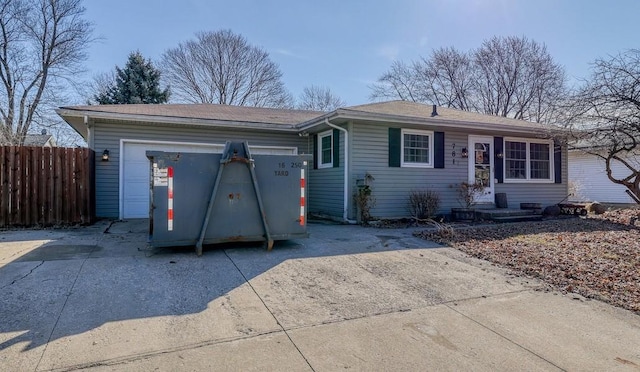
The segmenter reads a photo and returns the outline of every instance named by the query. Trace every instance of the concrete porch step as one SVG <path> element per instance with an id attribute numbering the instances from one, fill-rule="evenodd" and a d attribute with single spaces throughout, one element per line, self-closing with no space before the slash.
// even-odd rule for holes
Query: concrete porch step
<path id="1" fill-rule="evenodd" d="M 477 209 L 476 212 L 478 218 L 483 219 L 491 219 L 499 217 L 527 216 L 535 215 L 536 214 L 534 210 L 512 209 L 500 209 L 494 208 L 492 209 Z"/>
<path id="2" fill-rule="evenodd" d="M 539 214 L 531 214 L 527 215 L 523 215 L 495 217 L 491 218 L 492 221 L 500 223 L 519 222 L 534 221 L 538 221 L 542 220 L 543 216 Z"/>

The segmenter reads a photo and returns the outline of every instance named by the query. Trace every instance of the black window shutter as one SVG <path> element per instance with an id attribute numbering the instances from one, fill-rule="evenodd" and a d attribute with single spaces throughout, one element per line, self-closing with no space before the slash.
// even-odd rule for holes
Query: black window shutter
<path id="1" fill-rule="evenodd" d="M 504 156 L 504 146 L 503 137 L 494 137 L 494 149 L 495 157 L 494 161 L 495 173 L 495 178 L 497 179 L 497 183 L 504 183 L 504 164 L 503 160 Z M 498 157 L 498 154 L 503 154 L 503 157 Z"/>
<path id="2" fill-rule="evenodd" d="M 434 132 L 434 168 L 445 168 L 445 139 L 444 132 Z"/>
<path id="3" fill-rule="evenodd" d="M 318 169 L 318 136 L 317 134 L 312 136 L 313 142 L 313 169 Z"/>
<path id="4" fill-rule="evenodd" d="M 554 142 L 554 182 L 557 183 L 562 183 L 562 147 L 560 143 L 556 142 Z"/>
<path id="5" fill-rule="evenodd" d="M 389 128 L 388 150 L 388 163 L 389 167 L 401 167 L 401 129 L 397 128 Z"/>
<path id="6" fill-rule="evenodd" d="M 339 163 L 340 155 L 339 157 L 340 141 L 340 130 L 336 129 L 333 129 L 333 138 L 332 142 L 333 146 L 333 167 L 335 168 L 339 167 Z"/>

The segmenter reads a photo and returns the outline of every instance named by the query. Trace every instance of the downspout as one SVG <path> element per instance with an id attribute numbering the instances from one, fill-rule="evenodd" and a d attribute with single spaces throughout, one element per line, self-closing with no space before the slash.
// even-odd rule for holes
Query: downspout
<path id="1" fill-rule="evenodd" d="M 344 185 L 343 208 L 343 220 L 348 223 L 354 224 L 357 222 L 348 219 L 348 209 L 349 191 L 348 187 L 349 173 L 349 166 L 348 168 L 349 160 L 349 149 L 348 142 L 349 138 L 347 130 L 331 123 L 329 121 L 326 117 L 325 122 L 328 126 L 332 128 L 337 129 L 343 132 L 345 136 L 344 141 L 345 152 L 344 159 Z"/>

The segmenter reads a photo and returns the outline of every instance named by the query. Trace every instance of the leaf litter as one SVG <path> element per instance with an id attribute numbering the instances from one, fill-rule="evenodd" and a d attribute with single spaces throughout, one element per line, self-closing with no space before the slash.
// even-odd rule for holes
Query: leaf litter
<path id="1" fill-rule="evenodd" d="M 533 222 L 479 225 L 455 230 L 454 235 L 444 235 L 432 229 L 414 232 L 416 236 L 448 245 L 472 256 L 486 260 L 508 269 L 515 275 L 523 275 L 538 278 L 564 293 L 576 293 L 586 298 L 597 299 L 634 312 L 640 315 L 640 209 L 610 210 L 601 215 L 590 215 L 585 218 L 562 218 Z"/>

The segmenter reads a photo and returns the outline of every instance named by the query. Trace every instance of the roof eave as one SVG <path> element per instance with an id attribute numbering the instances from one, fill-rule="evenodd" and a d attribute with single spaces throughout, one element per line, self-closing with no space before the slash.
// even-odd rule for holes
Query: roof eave
<path id="1" fill-rule="evenodd" d="M 338 109 L 333 111 L 314 118 L 298 124 L 294 127 L 299 131 L 302 132 L 325 123 L 325 119 L 331 120 L 344 117 L 341 113 L 344 110 Z"/>
<path id="2" fill-rule="evenodd" d="M 255 129 L 272 130 L 297 133 L 298 131 L 293 124 L 275 124 L 255 122 L 250 122 L 208 119 L 177 117 L 154 115 L 125 114 L 117 113 L 101 112 L 85 110 L 78 110 L 61 107 L 55 111 L 80 134 L 85 138 L 87 133 L 85 121 L 85 117 L 89 119 L 116 120 L 143 123 L 151 123 L 174 124 L 209 127 L 221 127 L 239 129 L 237 128 Z"/>
<path id="3" fill-rule="evenodd" d="M 300 124 L 296 127 L 301 131 L 308 130 L 316 126 L 323 125 L 325 119 L 333 120 L 337 119 L 352 120 L 362 120 L 378 122 L 394 122 L 407 124 L 428 125 L 435 125 L 448 128 L 467 129 L 471 126 L 483 125 L 481 127 L 477 127 L 473 129 L 497 130 L 506 132 L 519 133 L 542 133 L 546 132 L 546 128 L 522 128 L 507 124 L 485 123 L 480 123 L 472 121 L 448 120 L 435 117 L 427 119 L 426 118 L 410 117 L 400 115 L 382 114 L 376 114 L 339 109 L 332 112 L 306 122 Z"/>
<path id="4" fill-rule="evenodd" d="M 62 108 L 55 109 L 56 113 L 68 124 L 86 141 L 88 134 L 88 127 L 85 122 L 84 115 L 76 115 L 77 111 L 73 110 L 66 109 L 61 107 Z"/>

